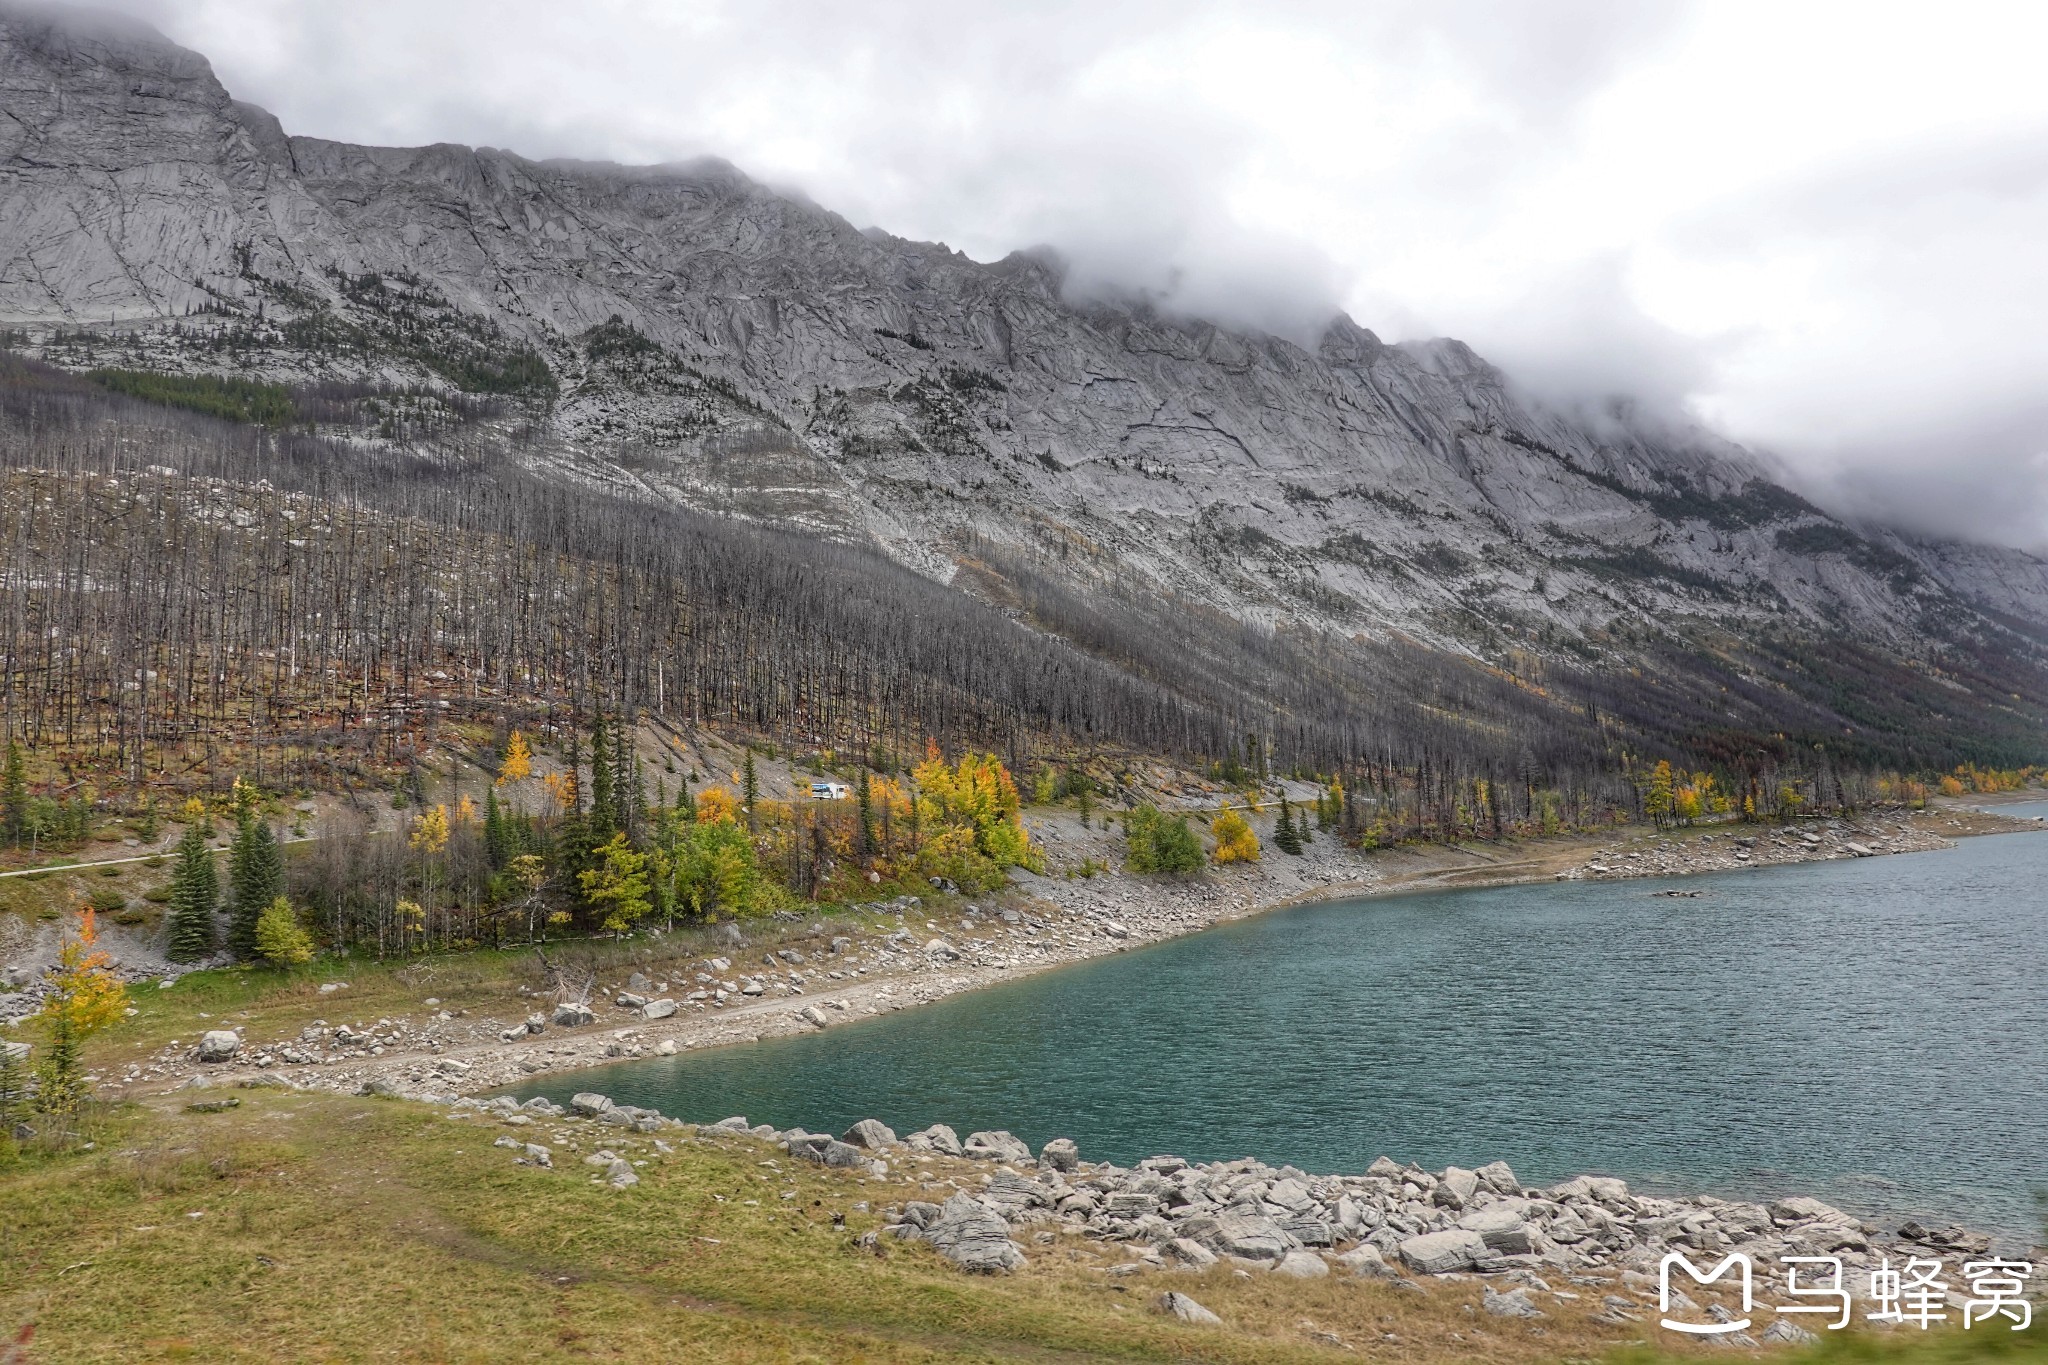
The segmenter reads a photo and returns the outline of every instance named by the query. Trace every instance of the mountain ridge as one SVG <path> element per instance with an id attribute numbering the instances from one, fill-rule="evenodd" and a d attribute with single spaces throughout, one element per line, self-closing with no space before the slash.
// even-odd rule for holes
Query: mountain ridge
<path id="1" fill-rule="evenodd" d="M 338 378 L 501 394 L 520 408 L 515 457 L 548 477 L 872 545 L 922 572 L 1001 599 L 1006 564 L 1127 600 L 1199 605 L 1259 629 L 1301 630 L 1343 640 L 1409 640 L 1488 662 L 1526 653 L 1611 669 L 1641 665 L 1644 640 L 1839 634 L 1936 665 L 1957 642 L 2024 654 L 2048 637 L 2048 564 L 2016 550 L 1935 541 L 1834 518 L 1781 485 L 1772 462 L 1699 428 L 1670 428 L 1623 410 L 1586 418 L 1536 404 L 1461 341 L 1389 344 L 1342 315 L 1310 346 L 1162 313 L 1142 299 L 1067 298 L 1057 261 L 1036 250 L 981 264 L 937 244 L 910 243 L 761 185 L 718 159 L 636 169 L 456 145 L 376 149 L 286 133 L 274 117 L 229 95 L 203 59 L 132 23 L 98 36 L 59 14 L 0 7 L 0 88 L 15 119 L 0 139 L 0 325 L 23 330 L 25 351 L 74 369 L 114 366 L 302 382 Z"/>

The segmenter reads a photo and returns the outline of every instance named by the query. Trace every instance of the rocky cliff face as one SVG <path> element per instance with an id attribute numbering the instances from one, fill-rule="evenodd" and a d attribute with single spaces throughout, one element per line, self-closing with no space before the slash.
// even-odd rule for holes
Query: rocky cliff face
<path id="1" fill-rule="evenodd" d="M 992 264 L 853 226 L 716 163 L 644 168 L 546 162 L 470 147 L 368 148 L 285 134 L 271 116 L 230 98 L 202 59 L 133 24 L 0 8 L 0 322 L 20 330 L 18 343 L 60 363 L 235 371 L 283 379 L 342 376 L 509 394 L 530 422 L 520 457 L 580 481 L 879 544 L 906 562 L 995 591 L 1023 565 L 1093 591 L 1209 604 L 1239 619 L 1369 638 L 1396 634 L 1487 657 L 1503 650 L 1608 652 L 1618 637 L 1690 623 L 1742 632 L 1785 625 L 1852 633 L 1912 652 L 1947 630 L 2032 630 L 2048 623 L 2048 565 L 2013 552 L 1927 543 L 1843 525 L 1783 489 L 1758 458 L 1698 430 L 1665 429 L 1621 413 L 1592 421 L 1545 410 L 1459 342 L 1391 346 L 1342 318 L 1311 348 L 1121 304 L 1069 300 L 1053 257 L 1021 253 Z"/>

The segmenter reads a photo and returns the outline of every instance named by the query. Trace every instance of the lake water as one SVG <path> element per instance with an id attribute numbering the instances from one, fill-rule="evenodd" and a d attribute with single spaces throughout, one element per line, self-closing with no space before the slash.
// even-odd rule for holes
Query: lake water
<path id="1" fill-rule="evenodd" d="M 907 1132 L 941 1120 L 960 1130 L 1007 1128 L 1034 1144 L 1071 1136 L 1087 1158 L 1125 1162 L 1168 1151 L 1197 1161 L 1250 1155 L 1316 1172 L 1360 1173 L 1380 1153 L 1433 1168 L 1505 1159 L 1532 1184 L 1589 1171 L 1618 1175 L 1646 1188 L 1742 1195 L 1814 1194 L 1869 1217 L 1957 1220 L 2027 1244 L 2042 1236 L 2037 1190 L 2048 1190 L 2048 834 L 1965 839 L 1953 850 L 1666 880 L 1560 883 L 1362 899 L 1302 907 L 814 1034 L 557 1076 L 514 1093 L 562 1099 L 587 1088 L 697 1122 L 745 1113 L 752 1121 L 837 1131 L 869 1115 Z M 1671 884 L 1705 893 L 1696 900 L 1655 896 Z"/>

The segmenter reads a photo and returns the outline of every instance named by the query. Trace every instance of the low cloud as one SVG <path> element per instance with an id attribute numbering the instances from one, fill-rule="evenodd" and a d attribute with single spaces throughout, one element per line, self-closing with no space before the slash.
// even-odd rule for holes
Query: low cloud
<path id="1" fill-rule="evenodd" d="M 361 0 L 343 7 L 274 0 L 116 0 L 212 60 L 231 91 L 272 109 L 291 131 L 372 143 L 469 142 L 547 155 L 652 163 L 713 154 L 862 223 L 990 259 L 1043 243 L 1061 252 L 1077 291 L 1143 291 L 1165 307 L 1303 339 L 1340 308 L 1390 339 L 1457 335 L 1537 392 L 1571 403 L 1626 392 L 1648 407 L 1687 413 L 1786 460 L 1807 486 L 1849 510 L 1949 533 L 2048 545 L 2041 374 L 2048 373 L 2048 159 L 2048 88 L 2034 67 L 2048 40 L 2048 9 L 1961 3 L 1936 13 L 1844 4 L 1789 8 L 1759 0 L 1379 0 L 1053 0 L 1025 7 L 980 0 L 591 1 Z"/>

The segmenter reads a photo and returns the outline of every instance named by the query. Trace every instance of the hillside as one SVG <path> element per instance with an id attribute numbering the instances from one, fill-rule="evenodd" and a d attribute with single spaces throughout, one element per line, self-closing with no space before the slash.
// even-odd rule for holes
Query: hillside
<path id="1" fill-rule="evenodd" d="M 1770 462 L 1707 434 L 1617 412 L 1577 417 L 1542 407 L 1457 341 L 1391 346 L 1341 317 L 1311 347 L 1159 314 L 1142 302 L 1069 299 L 1056 256 L 1029 252 L 989 264 L 854 225 L 716 163 L 644 168 L 529 160 L 492 148 L 365 148 L 294 135 L 220 86 L 204 60 L 127 21 L 0 9 L 0 86 L 13 119 L 0 136 L 0 316 L 18 352 L 70 370 L 235 375 L 292 396 L 288 426 L 363 461 L 456 462 L 465 487 L 550 487 L 636 509 L 619 526 L 692 511 L 810 537 L 775 553 L 893 560 L 1068 643 L 1128 686 L 1196 707 L 1204 718 L 1118 737 L 1211 752 L 1247 732 L 1312 765 L 1476 749 L 1495 763 L 1612 763 L 1621 749 L 1669 751 L 1719 765 L 1791 762 L 1823 742 L 1848 763 L 2031 762 L 2043 755 L 2048 566 L 2017 552 L 1923 541 L 1836 520 L 1775 482 Z M 614 661 L 606 688 L 655 703 L 644 660 Z M 1052 725 L 1086 737 L 1094 719 Z"/>

